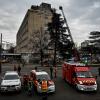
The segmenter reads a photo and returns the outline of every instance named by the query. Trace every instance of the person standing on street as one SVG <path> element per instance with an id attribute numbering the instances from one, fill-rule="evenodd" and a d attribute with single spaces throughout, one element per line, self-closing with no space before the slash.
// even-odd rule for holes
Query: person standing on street
<path id="1" fill-rule="evenodd" d="M 30 78 L 28 82 L 28 95 L 30 96 L 34 95 L 34 91 L 33 80 Z"/>
<path id="2" fill-rule="evenodd" d="M 50 72 L 51 80 L 53 77 L 53 68 L 54 67 L 50 66 Z"/>
<path id="3" fill-rule="evenodd" d="M 22 64 L 23 68 L 25 65 L 25 61 L 23 59 Z"/>
<path id="4" fill-rule="evenodd" d="M 34 69 L 37 71 L 37 68 L 36 65 Z"/>
<path id="5" fill-rule="evenodd" d="M 18 66 L 18 70 L 17 68 L 18 72 L 19 76 L 21 73 L 20 74 L 21 70 L 20 63 Z"/>
<path id="6" fill-rule="evenodd" d="M 56 79 L 57 76 L 57 66 L 54 67 L 54 73 Z"/>

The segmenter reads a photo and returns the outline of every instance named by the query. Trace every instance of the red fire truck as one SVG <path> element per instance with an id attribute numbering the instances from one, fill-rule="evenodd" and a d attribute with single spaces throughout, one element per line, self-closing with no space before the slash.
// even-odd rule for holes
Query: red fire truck
<path id="1" fill-rule="evenodd" d="M 95 78 L 93 77 L 91 72 L 90 71 L 90 67 L 87 66 L 83 64 L 75 62 L 69 62 L 71 63 L 65 62 L 64 63 L 62 66 L 62 75 L 63 79 L 67 81 L 69 83 L 75 86 L 76 88 L 77 89 L 83 91 L 97 91 L 97 83 Z"/>

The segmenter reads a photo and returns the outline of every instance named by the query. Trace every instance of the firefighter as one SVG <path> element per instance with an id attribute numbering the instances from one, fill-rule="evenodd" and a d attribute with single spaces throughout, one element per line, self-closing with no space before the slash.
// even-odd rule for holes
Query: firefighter
<path id="1" fill-rule="evenodd" d="M 24 90 L 27 90 L 28 87 L 29 75 L 25 74 L 23 77 L 23 84 Z"/>
<path id="2" fill-rule="evenodd" d="M 28 82 L 28 95 L 30 96 L 34 95 L 34 89 L 33 80 L 30 78 Z"/>
<path id="3" fill-rule="evenodd" d="M 42 95 L 43 95 L 42 100 L 47 100 L 47 95 L 48 87 L 48 83 L 44 78 L 41 83 Z"/>

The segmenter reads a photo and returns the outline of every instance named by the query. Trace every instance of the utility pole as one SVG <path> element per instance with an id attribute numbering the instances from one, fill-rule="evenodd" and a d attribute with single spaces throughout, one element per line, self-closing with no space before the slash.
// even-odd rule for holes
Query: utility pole
<path id="1" fill-rule="evenodd" d="M 41 61 L 41 65 L 43 68 L 43 47 L 42 46 L 43 42 L 42 37 L 42 31 L 43 33 L 42 28 L 41 26 L 40 31 L 40 51 Z"/>
<path id="2" fill-rule="evenodd" d="M 2 71 L 2 63 L 1 65 L 2 61 L 1 63 L 2 59 L 1 61 L 2 55 L 1 57 L 2 51 L 2 34 L 1 32 L 0 39 L 0 75 Z"/>

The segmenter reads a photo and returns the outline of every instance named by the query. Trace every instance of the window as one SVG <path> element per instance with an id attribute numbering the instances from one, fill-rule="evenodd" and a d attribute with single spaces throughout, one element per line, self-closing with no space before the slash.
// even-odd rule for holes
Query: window
<path id="1" fill-rule="evenodd" d="M 42 75 L 38 75 L 36 76 L 37 80 L 44 80 L 42 79 L 50 80 L 50 79 L 49 75 L 43 74 Z"/>
<path id="2" fill-rule="evenodd" d="M 82 72 L 76 72 L 76 76 L 80 78 L 92 78 L 93 77 L 91 73 L 92 72 L 84 71 Z"/>
<path id="3" fill-rule="evenodd" d="M 18 75 L 6 75 L 4 78 L 4 80 L 10 80 L 19 79 Z"/>

